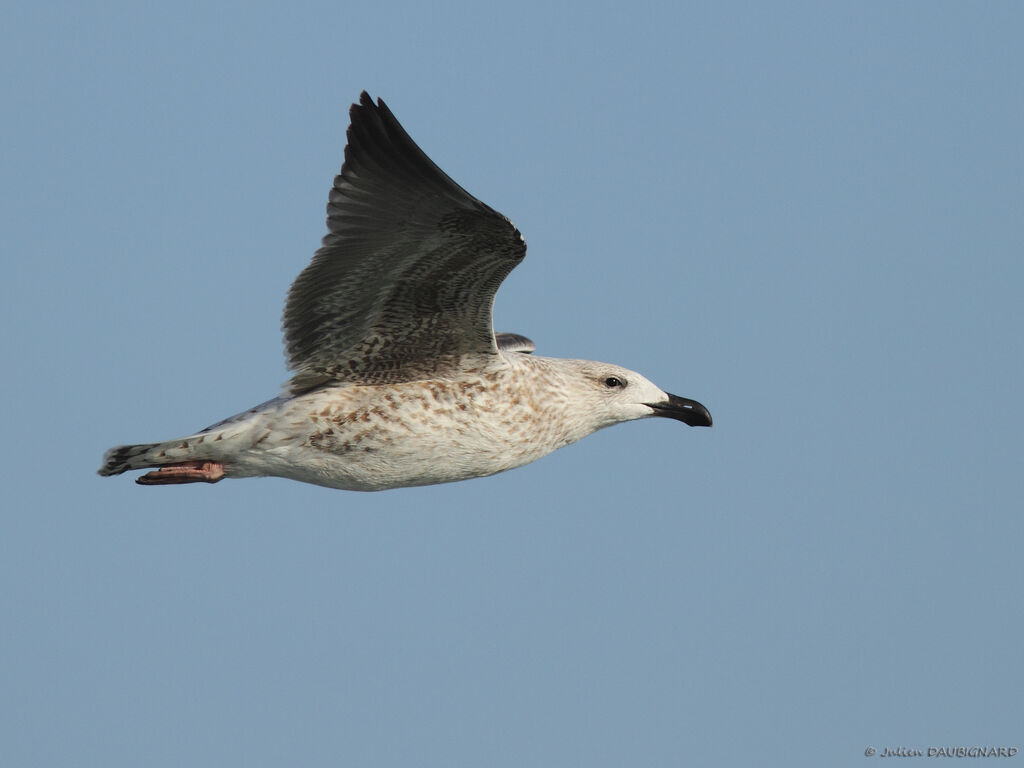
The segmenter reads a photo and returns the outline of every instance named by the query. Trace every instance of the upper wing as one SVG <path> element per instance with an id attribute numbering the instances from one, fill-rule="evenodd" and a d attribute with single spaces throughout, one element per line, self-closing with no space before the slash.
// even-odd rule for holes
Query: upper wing
<path id="1" fill-rule="evenodd" d="M 358 105 L 352 105 L 344 163 L 328 198 L 328 233 L 312 261 L 293 283 L 287 299 L 283 323 L 288 364 L 296 373 L 288 386 L 297 393 L 331 380 L 377 383 L 404 381 L 440 376 L 473 365 L 485 364 L 498 354 L 491 323 L 492 300 L 501 282 L 525 255 L 525 242 L 511 221 L 467 193 L 443 172 L 414 143 L 381 99 L 375 104 L 365 91 Z"/>

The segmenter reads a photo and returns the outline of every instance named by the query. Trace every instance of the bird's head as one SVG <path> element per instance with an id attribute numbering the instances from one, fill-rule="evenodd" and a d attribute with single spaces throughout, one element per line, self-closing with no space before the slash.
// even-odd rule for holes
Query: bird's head
<path id="1" fill-rule="evenodd" d="M 665 392 L 639 373 L 613 364 L 578 360 L 566 360 L 567 366 L 563 372 L 571 377 L 573 390 L 577 398 L 586 402 L 598 428 L 626 421 L 655 416 L 671 418 L 692 426 L 712 426 L 712 417 L 707 408 L 697 401 Z"/>

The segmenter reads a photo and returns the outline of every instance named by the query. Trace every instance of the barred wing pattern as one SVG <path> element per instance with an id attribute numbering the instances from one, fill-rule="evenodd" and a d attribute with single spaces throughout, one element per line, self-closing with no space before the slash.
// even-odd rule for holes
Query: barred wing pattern
<path id="1" fill-rule="evenodd" d="M 351 121 L 343 166 L 330 193 L 327 222 L 329 231 L 309 266 L 295 280 L 287 298 L 283 322 L 288 365 L 296 373 L 288 385 L 293 395 L 328 382 L 389 383 L 439 377 L 497 362 L 498 349 L 492 327 L 492 300 L 502 281 L 525 255 L 525 241 L 509 220 L 463 190 L 420 150 L 381 99 L 375 104 L 365 91 L 350 111 Z"/>

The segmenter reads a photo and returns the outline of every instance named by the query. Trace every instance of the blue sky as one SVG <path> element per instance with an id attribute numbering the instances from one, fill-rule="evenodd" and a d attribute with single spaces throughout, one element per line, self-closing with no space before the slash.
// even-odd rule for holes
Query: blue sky
<path id="1" fill-rule="evenodd" d="M 3 155 L 2 353 L 8 367 L 0 578 L 0 762 L 6 765 L 493 766 L 864 765 L 866 747 L 1024 746 L 1022 447 L 1024 107 L 1020 51 L 1024 12 L 1017 3 L 538 4 L 211 3 L 20 3 L 7 13 L 0 38 Z M 700 399 L 716 417 L 711 431 L 656 419 L 608 429 L 526 468 L 468 483 L 364 495 L 269 479 L 156 489 L 94 475 L 106 447 L 181 436 L 274 395 L 285 377 L 279 322 L 286 289 L 320 242 L 327 191 L 341 161 L 348 106 L 364 88 L 385 99 L 423 150 L 464 187 L 516 221 L 530 250 L 497 296 L 496 325 L 534 338 L 541 354 L 606 360 L 639 370 L 667 390 Z"/>

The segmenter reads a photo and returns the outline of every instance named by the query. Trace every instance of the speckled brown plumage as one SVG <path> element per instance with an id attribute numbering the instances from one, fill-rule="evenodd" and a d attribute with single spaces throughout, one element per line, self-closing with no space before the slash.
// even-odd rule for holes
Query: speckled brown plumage
<path id="1" fill-rule="evenodd" d="M 364 94 L 352 108 L 344 163 L 328 198 L 328 232 L 309 266 L 297 277 L 288 294 L 283 321 L 287 361 L 294 374 L 282 395 L 188 437 L 157 443 L 115 447 L 106 453 L 100 475 L 157 467 L 138 480 L 146 486 L 218 481 L 225 477 L 279 476 L 346 490 L 373 490 L 446 482 L 488 475 L 525 464 L 613 423 L 656 415 L 669 416 L 689 424 L 711 426 L 710 413 L 697 402 L 667 394 L 639 374 L 611 364 L 533 356 L 534 342 L 516 334 L 494 334 L 491 319 L 493 299 L 502 281 L 525 255 L 525 241 L 509 220 L 463 190 L 419 149 L 383 102 Z"/>

